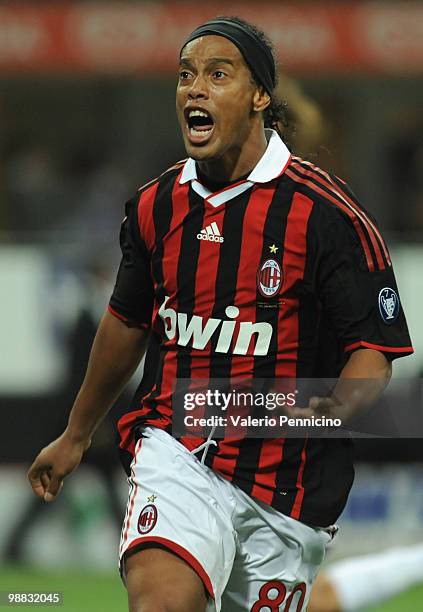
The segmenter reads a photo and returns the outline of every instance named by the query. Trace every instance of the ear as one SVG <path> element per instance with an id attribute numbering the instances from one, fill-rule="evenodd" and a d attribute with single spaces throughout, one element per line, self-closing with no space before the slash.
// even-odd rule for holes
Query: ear
<path id="1" fill-rule="evenodd" d="M 270 105 L 271 101 L 270 95 L 268 93 L 264 88 L 260 86 L 256 90 L 253 97 L 253 110 L 256 112 L 262 112 Z"/>

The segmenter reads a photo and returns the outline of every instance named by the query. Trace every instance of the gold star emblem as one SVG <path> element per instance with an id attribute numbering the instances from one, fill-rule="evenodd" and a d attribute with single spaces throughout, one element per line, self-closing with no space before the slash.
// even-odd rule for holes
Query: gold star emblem
<path id="1" fill-rule="evenodd" d="M 149 496 L 148 498 L 148 502 L 155 502 L 155 501 L 157 497 L 157 496 L 153 494 L 154 495 Z"/>
<path id="2" fill-rule="evenodd" d="M 270 248 L 270 252 L 274 254 L 278 251 L 278 247 L 274 244 L 269 247 Z"/>

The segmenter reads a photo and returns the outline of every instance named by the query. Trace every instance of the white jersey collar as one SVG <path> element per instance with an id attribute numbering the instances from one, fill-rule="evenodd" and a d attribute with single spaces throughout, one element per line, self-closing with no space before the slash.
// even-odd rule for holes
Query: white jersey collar
<path id="1" fill-rule="evenodd" d="M 245 181 L 239 183 L 235 183 L 232 187 L 227 187 L 213 194 L 212 192 L 199 182 L 197 172 L 195 160 L 188 158 L 183 168 L 179 181 L 180 185 L 191 181 L 193 189 L 202 197 L 215 207 L 229 200 L 250 188 L 254 183 L 266 183 L 274 179 L 283 174 L 291 159 L 291 155 L 288 149 L 275 130 L 267 129 L 265 131 L 268 141 L 268 145 L 264 154 Z"/>

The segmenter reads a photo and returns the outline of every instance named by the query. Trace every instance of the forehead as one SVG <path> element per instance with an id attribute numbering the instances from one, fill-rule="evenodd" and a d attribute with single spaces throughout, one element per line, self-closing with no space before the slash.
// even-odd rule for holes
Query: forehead
<path id="1" fill-rule="evenodd" d="M 204 62 L 217 57 L 222 58 L 226 58 L 236 63 L 241 63 L 245 64 L 243 56 L 235 44 L 223 36 L 215 35 L 205 35 L 191 41 L 182 49 L 181 56 L 181 60 L 199 61 Z"/>

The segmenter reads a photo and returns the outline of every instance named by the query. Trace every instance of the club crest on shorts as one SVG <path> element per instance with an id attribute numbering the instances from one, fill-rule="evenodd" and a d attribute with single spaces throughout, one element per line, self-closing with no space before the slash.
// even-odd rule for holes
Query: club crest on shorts
<path id="1" fill-rule="evenodd" d="M 392 288 L 386 287 L 379 292 L 378 302 L 380 314 L 385 324 L 392 324 L 397 319 L 399 312 L 400 303 L 399 298 L 396 292 Z"/>
<path id="2" fill-rule="evenodd" d="M 139 533 L 144 534 L 149 533 L 153 529 L 156 524 L 157 520 L 157 507 L 153 504 L 147 504 L 141 511 L 138 520 L 138 525 L 137 525 Z"/>
<path id="3" fill-rule="evenodd" d="M 258 271 L 257 278 L 257 286 L 261 295 L 267 298 L 273 297 L 279 293 L 282 283 L 282 272 L 280 264 L 274 259 L 266 259 L 261 265 Z"/>

